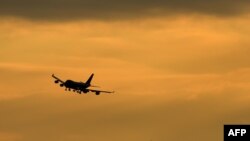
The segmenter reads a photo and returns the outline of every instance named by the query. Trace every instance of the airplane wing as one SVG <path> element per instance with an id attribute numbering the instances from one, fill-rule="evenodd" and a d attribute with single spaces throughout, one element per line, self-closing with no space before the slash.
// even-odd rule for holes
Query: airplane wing
<path id="1" fill-rule="evenodd" d="M 91 92 L 97 93 L 95 94 L 98 95 L 102 92 L 103 93 L 114 93 L 114 91 L 110 91 L 98 90 L 90 89 L 86 89 L 89 90 Z"/>
<path id="2" fill-rule="evenodd" d="M 52 75 L 52 76 L 55 80 L 56 78 L 55 83 L 61 82 L 62 84 L 66 83 L 60 79 L 53 74 Z"/>

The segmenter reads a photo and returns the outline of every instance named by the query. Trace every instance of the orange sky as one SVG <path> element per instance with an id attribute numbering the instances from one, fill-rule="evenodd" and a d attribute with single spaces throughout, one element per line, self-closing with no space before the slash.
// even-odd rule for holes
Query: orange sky
<path id="1" fill-rule="evenodd" d="M 58 21 L 34 20 L 17 17 L 5 17 L 0 20 L 0 109 L 1 113 L 0 120 L 0 140 L 11 141 L 52 141 L 56 140 L 65 141 L 116 141 L 164 141 L 168 140 L 175 141 L 192 141 L 196 140 L 211 141 L 221 141 L 223 136 L 222 130 L 224 124 L 230 123 L 234 124 L 241 123 L 250 124 L 250 114 L 248 114 L 250 95 L 250 56 L 250 26 L 249 14 L 245 14 L 229 17 L 214 16 L 203 14 L 186 14 L 188 15 L 150 17 L 115 20 L 96 20 L 91 19 Z M 70 92 L 66 92 L 54 83 L 50 74 L 54 73 L 62 79 L 73 79 L 79 81 L 85 81 L 92 72 L 96 74 L 92 84 L 99 85 L 105 90 L 115 90 L 116 94 L 95 96 L 94 94 L 80 95 Z"/>

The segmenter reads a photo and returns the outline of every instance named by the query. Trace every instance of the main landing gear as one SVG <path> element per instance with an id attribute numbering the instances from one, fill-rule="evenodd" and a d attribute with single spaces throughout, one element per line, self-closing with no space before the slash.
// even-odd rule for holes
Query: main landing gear
<path id="1" fill-rule="evenodd" d="M 69 88 L 65 88 L 65 91 L 71 91 L 71 89 Z"/>

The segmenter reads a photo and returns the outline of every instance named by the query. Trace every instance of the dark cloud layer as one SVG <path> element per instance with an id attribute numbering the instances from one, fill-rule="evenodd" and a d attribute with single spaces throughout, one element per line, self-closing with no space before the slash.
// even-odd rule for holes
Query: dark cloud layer
<path id="1" fill-rule="evenodd" d="M 2 0 L 0 6 L 0 16 L 10 16 L 26 18 L 32 19 L 57 20 L 82 19 L 101 19 L 134 18 L 142 17 L 147 16 L 161 16 L 165 15 L 186 14 L 193 13 L 213 15 L 220 16 L 229 16 L 242 13 L 246 11 L 246 9 L 250 4 L 250 0 L 237 0 L 239 1 L 231 0 L 168 0 L 103 0 L 102 1 L 96 0 L 21 0 Z"/>

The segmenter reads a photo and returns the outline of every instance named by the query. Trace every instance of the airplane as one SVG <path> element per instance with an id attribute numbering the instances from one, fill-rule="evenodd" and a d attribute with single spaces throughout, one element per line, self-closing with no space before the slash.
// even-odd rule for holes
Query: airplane
<path id="1" fill-rule="evenodd" d="M 98 95 L 102 92 L 103 93 L 114 93 L 114 91 L 107 91 L 91 89 L 88 87 L 99 87 L 97 86 L 91 85 L 91 81 L 94 75 L 93 72 L 91 75 L 85 83 L 81 82 L 77 82 L 72 80 L 69 80 L 63 81 L 57 77 L 53 74 L 52 73 L 52 77 L 56 80 L 53 82 L 57 83 L 61 83 L 60 84 L 61 87 L 65 87 L 65 91 L 71 91 L 72 88 L 73 92 L 76 92 L 80 94 L 83 92 L 84 93 L 93 92 L 97 95 Z"/>

